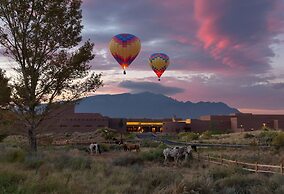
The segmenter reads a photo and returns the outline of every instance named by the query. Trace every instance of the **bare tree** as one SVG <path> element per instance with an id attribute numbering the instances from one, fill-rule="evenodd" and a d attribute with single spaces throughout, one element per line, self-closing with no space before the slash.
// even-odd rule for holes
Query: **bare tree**
<path id="1" fill-rule="evenodd" d="M 59 101 L 72 102 L 88 92 L 94 92 L 102 85 L 101 74 L 97 74 L 91 73 L 89 62 L 95 57 L 92 53 L 94 44 L 89 41 L 81 44 L 82 17 L 81 4 L 81 0 L 0 0 L 0 43 L 4 49 L 4 55 L 13 59 L 16 64 L 14 68 L 15 71 L 12 78 L 11 89 L 11 101 L 14 106 L 13 110 L 17 110 L 26 126 L 30 145 L 32 151 L 37 151 L 36 131 L 39 127 L 41 123 L 51 111 L 53 106 Z M 41 111 L 38 110 L 41 106 Z"/>

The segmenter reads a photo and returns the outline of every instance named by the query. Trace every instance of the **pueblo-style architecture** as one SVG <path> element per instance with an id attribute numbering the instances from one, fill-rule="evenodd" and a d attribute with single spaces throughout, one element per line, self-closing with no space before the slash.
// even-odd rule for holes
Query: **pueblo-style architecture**
<path id="1" fill-rule="evenodd" d="M 140 119 L 114 118 L 105 117 L 98 113 L 75 113 L 74 109 L 74 105 L 70 105 L 57 111 L 56 110 L 53 116 L 43 122 L 40 127 L 40 132 L 46 133 L 51 132 L 63 133 L 68 132 L 89 132 L 94 131 L 100 128 L 109 128 L 117 130 L 119 132 L 162 132 L 167 133 L 190 132 L 201 132 L 213 130 L 215 131 L 230 132 L 250 131 L 257 130 L 266 127 L 277 130 L 284 130 L 284 115 L 257 115 L 249 113 L 239 113 L 232 115 L 217 115 L 203 116 L 198 119 L 188 119 L 184 120 L 180 119 L 150 119 L 146 118 Z M 21 124 L 16 127 L 23 127 Z"/>

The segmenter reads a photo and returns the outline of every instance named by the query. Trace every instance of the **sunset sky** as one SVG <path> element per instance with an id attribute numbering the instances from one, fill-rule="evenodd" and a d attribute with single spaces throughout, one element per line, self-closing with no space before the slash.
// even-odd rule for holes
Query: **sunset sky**
<path id="1" fill-rule="evenodd" d="M 95 58 L 92 62 L 93 69 L 97 72 L 102 72 L 105 86 L 97 91 L 97 94 L 111 94 L 129 92 L 140 92 L 144 91 L 155 92 L 170 96 L 178 100 L 195 102 L 204 101 L 224 102 L 245 112 L 262 113 L 284 113 L 284 0 L 83 0 L 83 21 L 84 25 L 83 36 L 84 40 L 91 39 L 95 44 Z M 121 33 L 131 33 L 140 38 L 142 45 L 140 54 L 127 70 L 127 76 L 123 75 L 120 67 L 111 55 L 108 48 L 109 40 L 115 35 Z M 157 52 L 164 52 L 170 57 L 171 63 L 159 82 L 148 64 L 148 59 L 151 54 Z M 1 57 L 2 65 L 5 59 Z"/>

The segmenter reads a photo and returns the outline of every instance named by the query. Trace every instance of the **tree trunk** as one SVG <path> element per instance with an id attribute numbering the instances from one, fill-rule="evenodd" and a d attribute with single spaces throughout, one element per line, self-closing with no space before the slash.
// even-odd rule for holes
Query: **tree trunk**
<path id="1" fill-rule="evenodd" d="M 32 127 L 28 130 L 28 136 L 30 148 L 31 152 L 37 152 L 37 141 L 36 137 L 35 130 L 34 126 L 30 126 Z"/>

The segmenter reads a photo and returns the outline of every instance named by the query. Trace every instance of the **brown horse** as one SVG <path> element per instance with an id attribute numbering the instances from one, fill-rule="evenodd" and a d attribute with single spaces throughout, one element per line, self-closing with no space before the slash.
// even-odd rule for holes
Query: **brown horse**
<path id="1" fill-rule="evenodd" d="M 124 151 L 129 151 L 136 150 L 136 152 L 139 152 L 140 150 L 140 145 L 138 144 L 124 143 L 123 145 Z"/>

